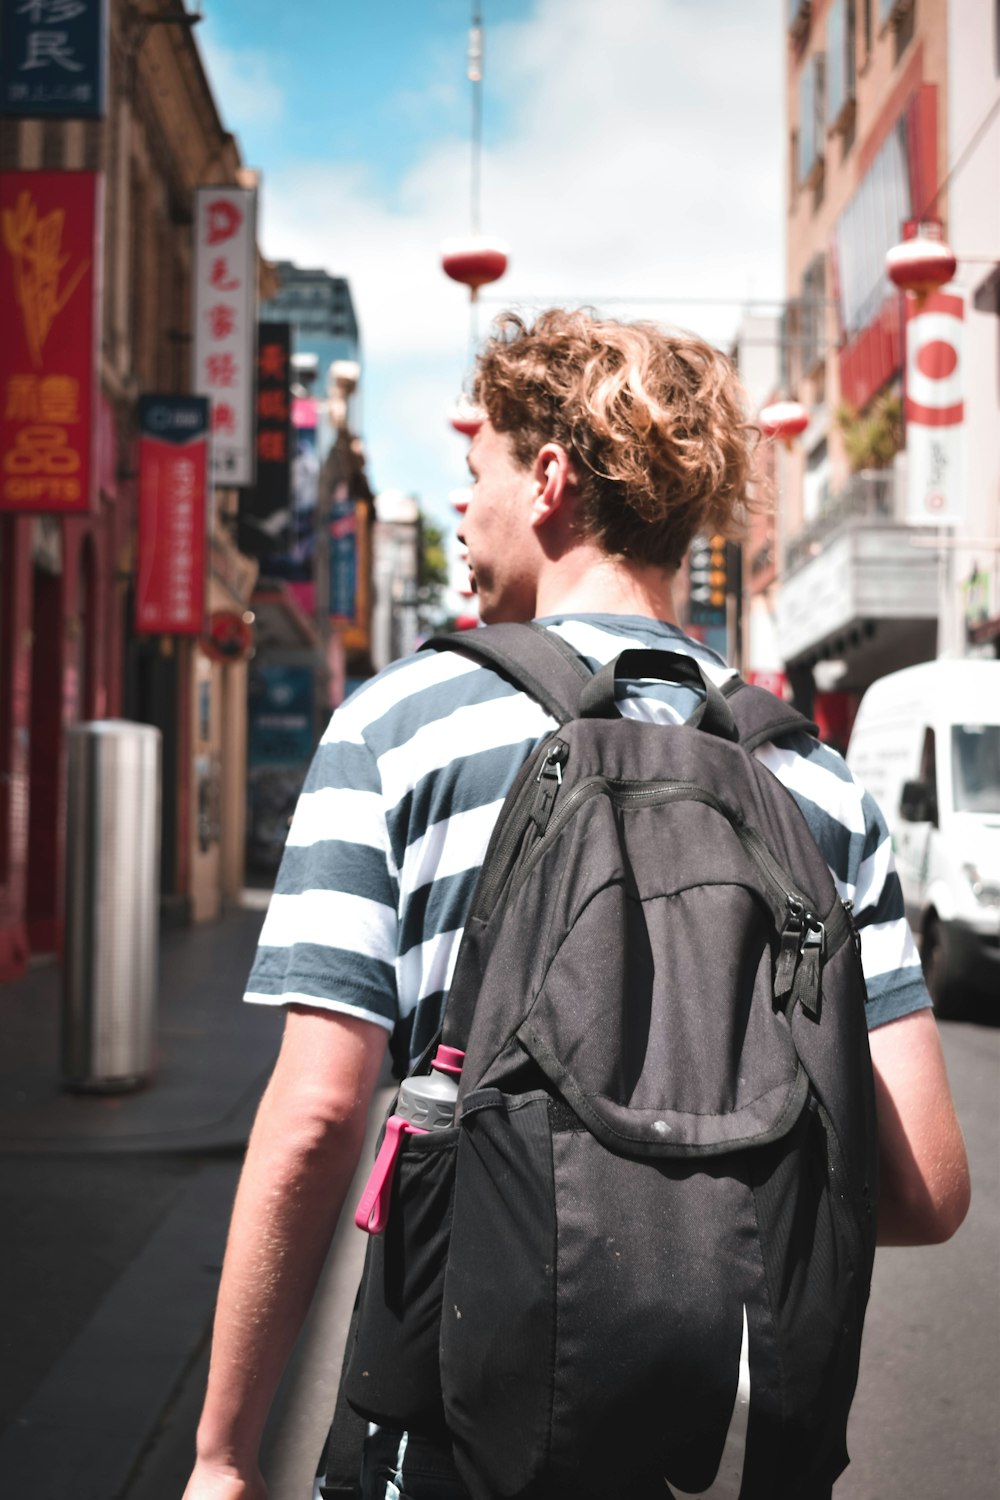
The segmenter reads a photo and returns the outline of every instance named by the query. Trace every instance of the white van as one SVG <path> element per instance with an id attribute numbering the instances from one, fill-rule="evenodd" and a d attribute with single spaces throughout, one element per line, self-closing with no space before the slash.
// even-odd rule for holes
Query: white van
<path id="1" fill-rule="evenodd" d="M 848 746 L 847 764 L 877 800 L 889 824 L 907 914 L 918 942 L 928 985 L 940 1011 L 972 989 L 1000 1001 L 1000 660 L 938 659 L 897 672 L 873 683 L 862 700 Z"/>

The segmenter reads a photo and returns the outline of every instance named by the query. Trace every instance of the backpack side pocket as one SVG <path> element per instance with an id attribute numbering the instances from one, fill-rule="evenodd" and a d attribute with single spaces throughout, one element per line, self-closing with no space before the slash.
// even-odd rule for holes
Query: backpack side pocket
<path id="1" fill-rule="evenodd" d="M 385 1232 L 370 1237 L 361 1289 L 357 1335 L 345 1374 L 345 1396 L 352 1407 L 367 1419 L 384 1425 L 438 1431 L 443 1423 L 439 1354 L 442 1291 L 450 1235 L 458 1127 L 405 1137 L 397 1163 Z"/>

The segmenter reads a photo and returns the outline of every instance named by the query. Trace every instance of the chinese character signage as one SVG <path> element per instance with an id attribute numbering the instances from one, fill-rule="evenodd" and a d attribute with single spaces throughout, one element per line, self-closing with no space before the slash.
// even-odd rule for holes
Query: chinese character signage
<path id="1" fill-rule="evenodd" d="M 934 293 L 920 301 L 912 293 L 906 296 L 906 382 L 907 520 L 914 524 L 953 525 L 962 519 L 965 508 L 963 485 L 964 380 L 962 364 L 963 298 L 953 291 Z"/>
<path id="2" fill-rule="evenodd" d="M 139 511 L 136 598 L 136 628 L 138 632 L 201 635 L 204 626 L 209 445 L 209 405 L 204 397 L 144 396 L 139 401 Z"/>
<path id="3" fill-rule="evenodd" d="M 239 550 L 259 559 L 288 550 L 291 544 L 291 398 L 289 384 L 289 360 L 291 349 L 290 324 L 263 322 L 258 325 L 257 351 L 256 422 L 256 484 L 241 493 L 239 511 Z"/>
<path id="4" fill-rule="evenodd" d="M 36 512 L 86 512 L 93 501 L 95 347 L 97 312 L 101 178 L 94 172 L 0 172 L 0 306 L 3 318 L 0 340 L 0 509 Z"/>
<path id="5" fill-rule="evenodd" d="M 237 187 L 201 188 L 196 189 L 194 293 L 194 389 L 211 401 L 212 455 L 212 482 L 224 486 L 246 486 L 254 483 L 254 373 L 256 286 L 256 191 Z"/>
<path id="6" fill-rule="evenodd" d="M 108 41 L 107 0 L 0 0 L 0 116 L 99 118 L 105 115 Z"/>

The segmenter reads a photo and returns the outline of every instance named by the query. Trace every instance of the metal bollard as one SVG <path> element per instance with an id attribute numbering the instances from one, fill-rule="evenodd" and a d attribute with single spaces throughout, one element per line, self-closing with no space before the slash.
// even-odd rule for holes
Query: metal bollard
<path id="1" fill-rule="evenodd" d="M 61 1044 L 63 1084 L 70 1089 L 101 1092 L 123 1091 L 141 1085 L 153 1072 L 156 1021 L 159 906 L 160 783 L 160 731 L 152 726 L 106 719 L 71 727 L 67 734 L 67 815 L 65 885 L 65 939 Z"/>

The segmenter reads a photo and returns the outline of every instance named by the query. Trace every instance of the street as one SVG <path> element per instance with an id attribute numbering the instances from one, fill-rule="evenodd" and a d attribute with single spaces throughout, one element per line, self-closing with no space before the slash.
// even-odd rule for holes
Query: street
<path id="1" fill-rule="evenodd" d="M 835 1489 L 835 1500 L 913 1500 L 955 1494 L 970 1500 L 994 1500 L 1000 1488 L 1000 1425 L 996 1419 L 1000 1377 L 1000 1028 L 957 1022 L 940 1023 L 951 1081 L 972 1164 L 973 1196 L 969 1217 L 952 1242 L 943 1246 L 878 1252 L 860 1378 L 849 1430 L 850 1467 Z"/>
<path id="2" fill-rule="evenodd" d="M 923 1500 L 954 1493 L 966 1500 L 995 1500 L 1000 1484 L 1000 1426 L 996 1417 L 1000 1370 L 1000 1027 L 944 1021 L 940 1029 L 972 1166 L 973 1202 L 969 1217 L 953 1241 L 941 1247 L 879 1251 L 867 1321 L 860 1380 L 849 1431 L 851 1465 L 835 1489 L 835 1500 Z M 309 1500 L 309 1482 L 336 1387 L 336 1372 L 363 1252 L 360 1237 L 350 1225 L 342 1228 L 286 1397 L 283 1416 L 272 1430 L 268 1468 L 273 1500 Z M 387 1095 L 381 1094 L 372 1115 L 380 1119 Z M 160 1500 L 160 1496 L 145 1492 L 135 1500 Z"/>
<path id="3" fill-rule="evenodd" d="M 278 1018 L 238 1004 L 239 985 L 259 917 L 247 912 L 218 928 L 177 933 L 165 947 L 164 985 L 173 1019 L 164 1025 L 164 1071 L 156 1087 L 129 1100 L 98 1104 L 106 1146 L 101 1153 L 0 1152 L 3 1194 L 7 1206 L 5 1352 L 0 1419 L 0 1493 L 51 1500 L 179 1500 L 188 1473 L 207 1366 L 207 1334 L 239 1154 Z M 1000 1027 L 947 1021 L 940 1028 L 972 1165 L 974 1192 L 970 1216 L 953 1242 L 940 1248 L 880 1251 L 869 1311 L 860 1382 L 849 1433 L 852 1464 L 835 1489 L 835 1500 L 915 1500 L 959 1492 L 965 1500 L 995 1500 L 1000 1467 L 996 1396 L 1000 1383 L 1000 1089 Z M 341 1349 L 365 1246 L 346 1213 L 316 1303 L 282 1387 L 265 1440 L 263 1461 L 272 1500 L 311 1500 L 313 1473 L 333 1404 Z M 48 1033 L 40 1033 L 34 1067 L 25 1052 L 4 1093 L 8 1121 L 60 1124 L 64 1110 L 79 1116 L 81 1101 L 60 1100 L 47 1084 Z M 380 1088 L 371 1114 L 369 1137 L 350 1204 L 366 1176 L 390 1090 Z M 114 1136 L 128 1129 L 154 1150 L 114 1149 Z M 25 991 L 24 1018 L 36 1016 L 45 994 Z M 201 1118 L 199 1142 L 171 1127 Z"/>

